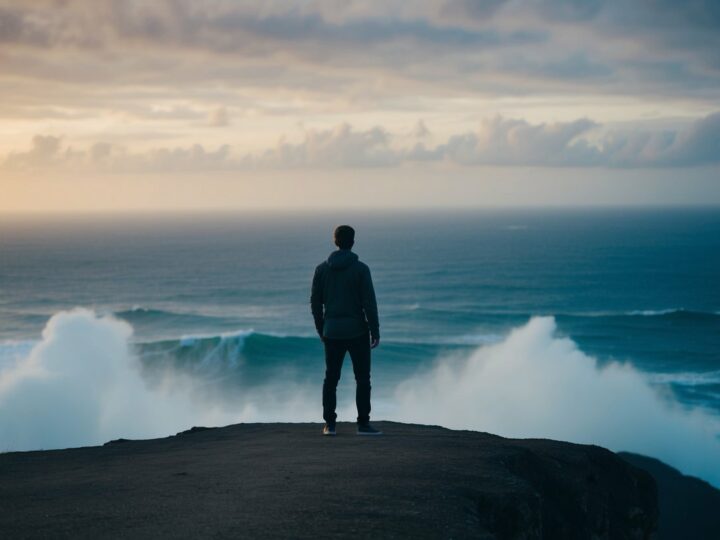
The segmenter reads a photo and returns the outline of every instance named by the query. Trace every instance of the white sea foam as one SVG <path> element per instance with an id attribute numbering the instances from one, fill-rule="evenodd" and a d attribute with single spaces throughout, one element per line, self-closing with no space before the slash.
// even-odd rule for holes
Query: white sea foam
<path id="1" fill-rule="evenodd" d="M 552 317 L 533 318 L 527 325 L 514 330 L 502 343 L 477 348 L 468 357 L 442 361 L 430 372 L 402 383 L 396 391 L 397 406 L 395 413 L 398 420 L 437 424 L 453 428 L 482 430 L 510 437 L 549 438 L 602 445 L 616 451 L 623 450 L 654 456 L 686 473 L 697 475 L 720 487 L 720 421 L 703 410 L 683 408 L 669 396 L 660 394 L 644 374 L 625 364 L 611 364 L 601 368 L 596 361 L 579 350 L 572 340 L 555 336 L 555 321 Z"/>
<path id="2" fill-rule="evenodd" d="M 229 420 L 228 416 L 212 406 L 198 407 L 184 390 L 179 378 L 171 389 L 161 384 L 150 390 L 140 375 L 139 364 L 130 349 L 131 325 L 110 317 L 99 317 L 86 309 L 57 313 L 49 321 L 43 332 L 42 341 L 33 347 L 28 356 L 0 374 L 0 450 L 21 450 L 98 444 L 117 437 L 138 438 L 163 435 L 182 429 L 193 423 L 216 423 Z"/>
<path id="3" fill-rule="evenodd" d="M 27 356 L 37 342 L 36 341 L 16 340 L 5 340 L 0 343 L 0 380 L 1 382 L 3 372 L 8 372 L 15 369 L 18 364 Z"/>
<path id="4" fill-rule="evenodd" d="M 648 316 L 650 317 L 667 315 L 677 313 L 681 313 L 686 310 L 683 308 L 666 308 L 668 309 L 652 310 L 636 310 L 628 312 L 628 315 L 635 316 Z"/>

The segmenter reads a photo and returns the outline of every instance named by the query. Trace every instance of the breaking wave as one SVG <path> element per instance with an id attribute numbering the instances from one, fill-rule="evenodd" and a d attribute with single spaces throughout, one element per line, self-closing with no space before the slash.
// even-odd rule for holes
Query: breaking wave
<path id="1" fill-rule="evenodd" d="M 442 359 L 432 371 L 412 378 L 398 387 L 396 394 L 396 416 L 405 421 L 440 424 L 450 428 L 482 430 L 510 437 L 549 438 L 604 446 L 616 451 L 624 450 L 654 456 L 688 474 L 697 475 L 720 487 L 720 420 L 703 410 L 682 406 L 669 394 L 662 394 L 645 375 L 628 364 L 612 363 L 601 367 L 595 359 L 583 353 L 571 339 L 556 337 L 556 323 L 552 317 L 539 317 L 516 329 L 501 343 L 477 348 L 468 356 Z"/>
<path id="2" fill-rule="evenodd" d="M 211 315 L 195 312 L 175 311 L 163 309 L 149 308 L 141 306 L 133 306 L 131 309 L 121 310 L 111 313 L 116 317 L 131 323 L 145 322 L 155 320 L 160 320 L 167 323 L 175 322 L 179 320 L 193 322 L 214 322 L 225 319 L 221 316 Z"/>

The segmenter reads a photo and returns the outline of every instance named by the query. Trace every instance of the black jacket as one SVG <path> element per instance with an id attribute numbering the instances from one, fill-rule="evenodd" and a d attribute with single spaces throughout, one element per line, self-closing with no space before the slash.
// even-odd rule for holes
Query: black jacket
<path id="1" fill-rule="evenodd" d="M 379 339 L 379 325 L 376 298 L 369 268 L 359 260 L 357 255 L 349 250 L 340 249 L 331 253 L 327 260 L 316 267 L 313 279 L 310 303 L 316 329 L 319 335 L 330 338 L 347 338 L 356 337 L 369 331 L 372 337 Z"/>

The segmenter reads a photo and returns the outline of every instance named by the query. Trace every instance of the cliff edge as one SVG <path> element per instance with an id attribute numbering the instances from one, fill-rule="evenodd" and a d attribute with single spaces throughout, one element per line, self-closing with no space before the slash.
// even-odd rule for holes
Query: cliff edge
<path id="1" fill-rule="evenodd" d="M 100 447 L 1 454 L 0 459 L 0 528 L 2 538 L 239 538 L 364 538 L 647 539 L 653 536 L 658 518 L 656 486 L 651 476 L 601 447 L 537 439 L 508 439 L 484 433 L 388 422 L 374 423 L 386 433 L 379 437 L 357 437 L 352 424 L 338 423 L 338 437 L 322 437 L 320 424 L 241 424 L 211 429 L 198 428 L 164 439 L 112 442 Z"/>

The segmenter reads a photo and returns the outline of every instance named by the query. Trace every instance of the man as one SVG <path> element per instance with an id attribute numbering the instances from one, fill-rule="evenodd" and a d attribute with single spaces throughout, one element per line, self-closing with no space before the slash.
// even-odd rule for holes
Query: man
<path id="1" fill-rule="evenodd" d="M 324 344 L 326 368 L 323 390 L 324 435 L 336 435 L 336 391 L 346 351 L 350 354 L 356 381 L 357 435 L 381 435 L 380 431 L 369 425 L 370 403 L 370 349 L 379 346 L 379 324 L 375 294 L 369 268 L 350 250 L 354 244 L 355 229 L 347 225 L 339 225 L 334 232 L 334 242 L 338 249 L 330 254 L 326 261 L 316 267 L 313 279 L 310 303 L 316 329 Z"/>

